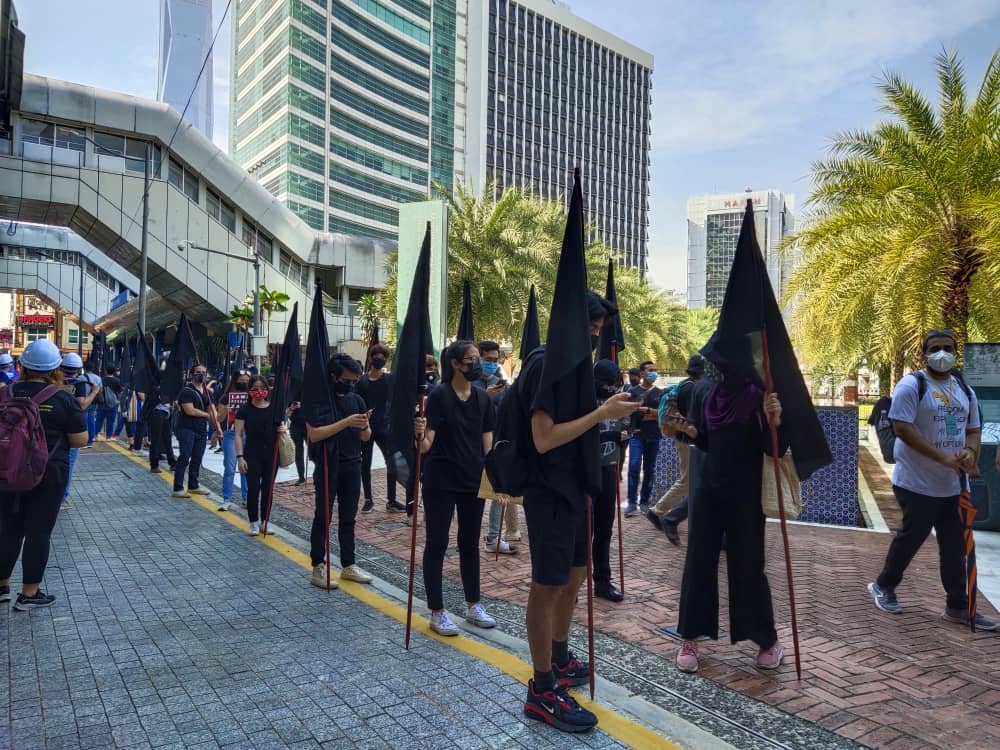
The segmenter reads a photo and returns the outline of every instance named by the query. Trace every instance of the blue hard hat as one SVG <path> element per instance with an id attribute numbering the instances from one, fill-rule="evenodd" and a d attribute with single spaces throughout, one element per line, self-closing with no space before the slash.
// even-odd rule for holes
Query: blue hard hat
<path id="1" fill-rule="evenodd" d="M 60 367 L 63 359 L 58 347 L 46 338 L 29 343 L 20 356 L 20 361 L 23 368 L 38 372 L 50 372 Z"/>
<path id="2" fill-rule="evenodd" d="M 78 370 L 84 366 L 81 357 L 76 353 L 70 352 L 65 355 L 62 360 L 61 366 L 65 369 Z"/>

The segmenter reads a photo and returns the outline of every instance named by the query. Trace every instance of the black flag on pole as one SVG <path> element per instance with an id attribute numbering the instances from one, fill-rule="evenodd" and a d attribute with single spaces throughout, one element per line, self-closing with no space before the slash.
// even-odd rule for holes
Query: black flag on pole
<path id="1" fill-rule="evenodd" d="M 132 380 L 134 389 L 149 396 L 158 389 L 162 376 L 142 328 L 138 328 L 138 337 L 135 361 Z"/>
<path id="2" fill-rule="evenodd" d="M 305 358 L 301 386 L 301 401 L 304 417 L 307 422 L 314 425 L 331 424 L 334 411 L 332 390 L 327 367 L 330 354 L 328 335 L 322 298 L 323 294 L 321 282 L 317 279 L 314 298 L 310 316 Z"/>
<path id="3" fill-rule="evenodd" d="M 275 378 L 275 384 L 271 402 L 274 407 L 274 420 L 276 426 L 283 422 L 285 414 L 295 395 L 301 386 L 303 378 L 303 368 L 301 359 L 297 318 L 298 302 L 295 302 L 278 358 L 277 366 L 274 372 Z"/>
<path id="4" fill-rule="evenodd" d="M 161 379 L 161 397 L 164 403 L 171 403 L 177 400 L 186 380 L 186 376 L 197 356 L 192 334 L 185 314 L 181 313 L 173 343 Z"/>
<path id="5" fill-rule="evenodd" d="M 471 295 L 471 289 L 469 281 L 465 280 L 463 284 L 463 298 L 460 318 L 457 331 L 457 340 L 475 341 Z"/>
<path id="6" fill-rule="evenodd" d="M 617 309 L 617 297 L 614 279 L 614 260 L 609 258 L 605 298 L 614 305 L 616 309 L 615 313 L 606 319 L 601 331 L 598 347 L 598 359 L 605 359 L 610 360 L 618 364 L 618 357 L 625 348 L 624 336 L 620 313 Z"/>
<path id="7" fill-rule="evenodd" d="M 519 354 L 519 359 L 522 364 L 527 358 L 528 354 L 541 345 L 540 330 L 537 307 L 536 292 L 535 286 L 532 284 L 522 332 Z"/>
<path id="8" fill-rule="evenodd" d="M 429 302 L 431 226 L 429 221 L 414 273 L 406 314 L 398 341 L 392 370 L 394 378 L 392 399 L 389 411 L 390 430 L 393 442 L 393 457 L 397 470 L 397 481 L 405 487 L 414 470 L 415 458 L 415 444 L 413 422 L 419 395 L 426 386 L 426 354 L 433 354 L 433 344 L 430 325 Z"/>

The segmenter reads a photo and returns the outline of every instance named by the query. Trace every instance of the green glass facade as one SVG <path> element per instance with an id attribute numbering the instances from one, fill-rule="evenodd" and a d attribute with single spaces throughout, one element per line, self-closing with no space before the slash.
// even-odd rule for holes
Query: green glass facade
<path id="1" fill-rule="evenodd" d="M 451 186 L 454 180 L 456 0 L 236 0 L 234 14 L 230 150 L 235 159 L 313 228 L 394 239 L 399 203 L 426 199 L 433 182 Z"/>

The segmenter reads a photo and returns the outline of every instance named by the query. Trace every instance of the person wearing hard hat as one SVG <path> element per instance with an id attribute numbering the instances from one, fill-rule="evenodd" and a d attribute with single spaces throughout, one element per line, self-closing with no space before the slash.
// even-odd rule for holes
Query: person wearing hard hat
<path id="1" fill-rule="evenodd" d="M 66 384 L 64 389 L 75 398 L 86 418 L 87 411 L 96 398 L 99 391 L 89 380 L 81 376 L 83 361 L 79 355 L 71 352 L 66 354 L 63 358 L 61 364 L 63 379 Z M 79 448 L 72 448 L 69 452 L 69 465 L 66 485 L 62 502 L 64 507 L 68 507 L 68 496 L 76 463 L 79 453 Z"/>
<path id="2" fill-rule="evenodd" d="M 0 387 L 9 385 L 17 379 L 17 373 L 13 357 L 8 353 L 4 353 L 0 355 Z"/>
<path id="3" fill-rule="evenodd" d="M 55 597 L 40 590 L 49 555 L 51 533 L 55 525 L 68 476 L 69 450 L 86 444 L 88 436 L 84 416 L 75 400 L 60 387 L 63 381 L 61 369 L 62 357 L 57 347 L 47 339 L 30 342 L 20 357 L 21 374 L 18 381 L 9 386 L 12 396 L 19 399 L 39 399 L 38 410 L 44 431 L 48 454 L 48 460 L 39 482 L 31 489 L 15 493 L 0 491 L 0 602 L 11 601 L 10 578 L 15 564 L 20 557 L 23 571 L 21 589 L 14 604 L 15 611 L 27 611 L 52 604 Z"/>

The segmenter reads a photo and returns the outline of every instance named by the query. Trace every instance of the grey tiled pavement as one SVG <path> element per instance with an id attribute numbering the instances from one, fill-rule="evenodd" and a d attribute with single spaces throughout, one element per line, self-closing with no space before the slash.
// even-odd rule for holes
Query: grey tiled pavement
<path id="1" fill-rule="evenodd" d="M 44 588 L 58 597 L 53 607 L 26 614 L 0 607 L 0 656 L 9 673 L 0 678 L 0 747 L 21 750 L 71 748 L 366 748 L 615 748 L 623 746 L 600 731 L 571 737 L 522 719 L 523 686 L 497 669 L 417 633 L 407 653 L 402 647 L 402 626 L 342 592 L 327 593 L 308 585 L 307 571 L 188 501 L 169 498 L 167 484 L 124 456 L 92 454 L 78 462 L 73 507 L 59 516 Z"/>

